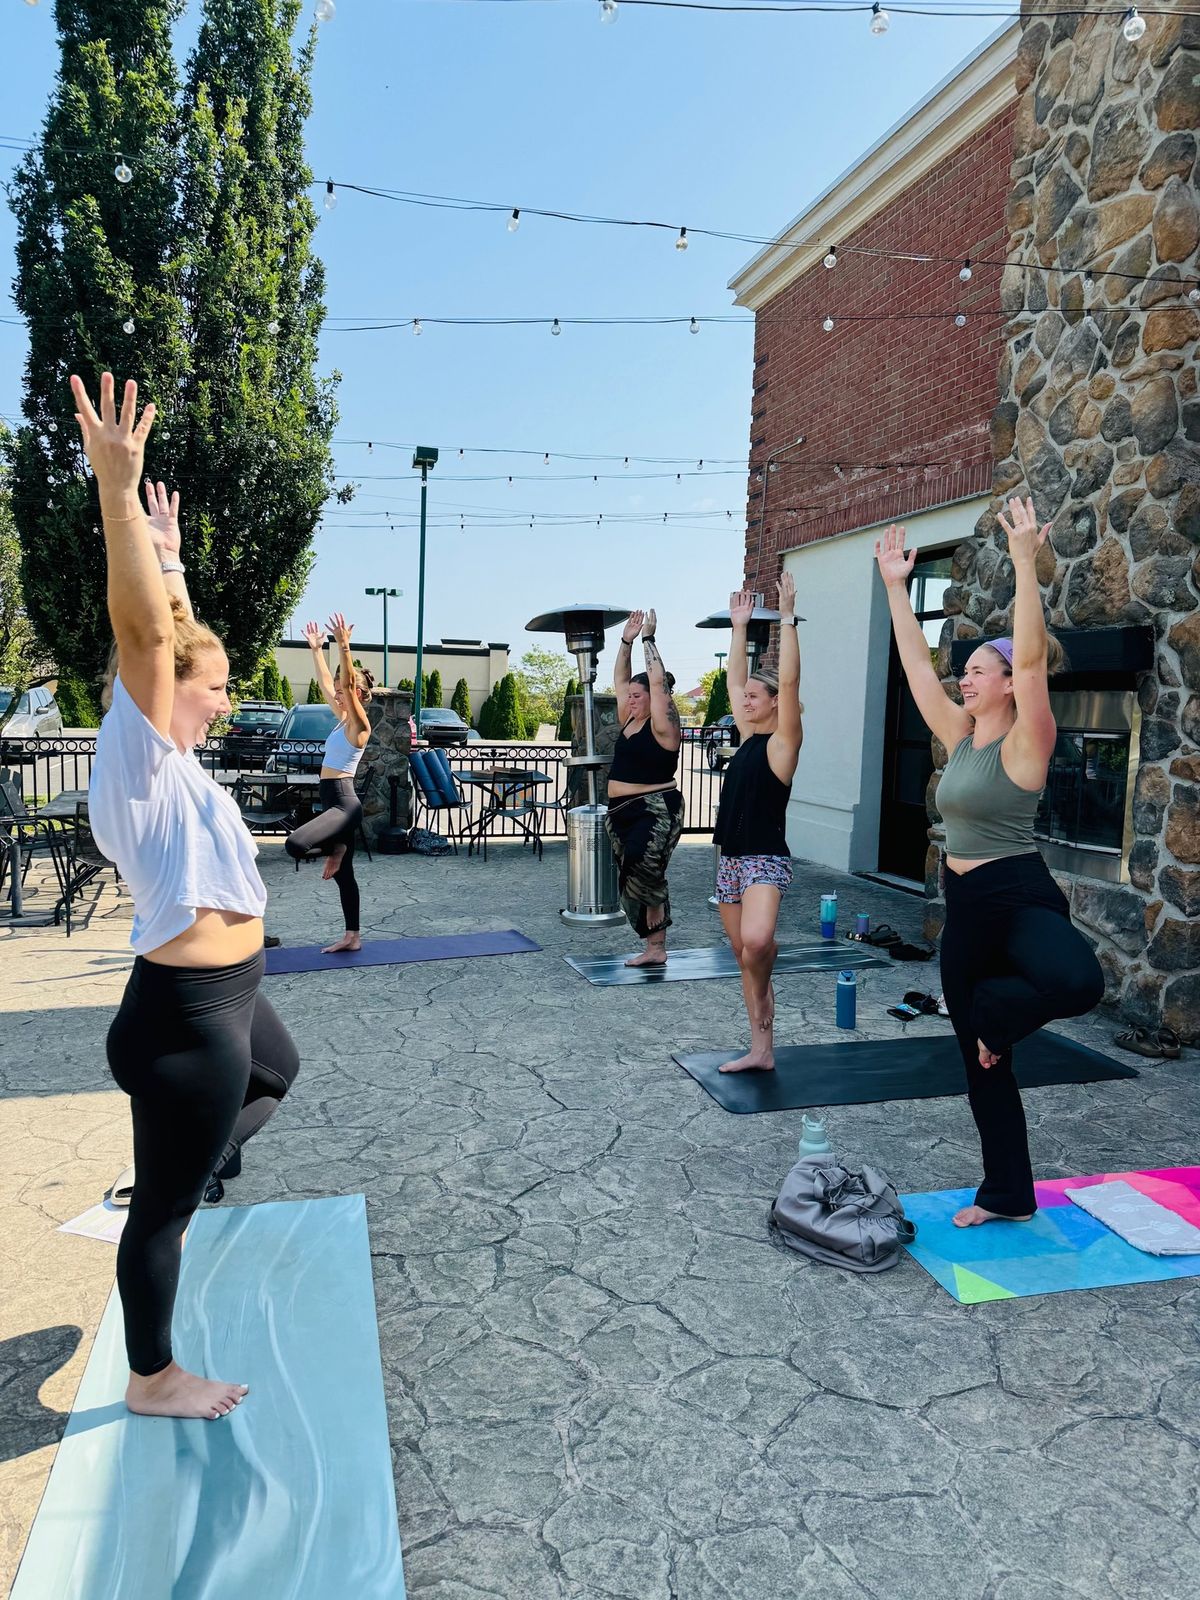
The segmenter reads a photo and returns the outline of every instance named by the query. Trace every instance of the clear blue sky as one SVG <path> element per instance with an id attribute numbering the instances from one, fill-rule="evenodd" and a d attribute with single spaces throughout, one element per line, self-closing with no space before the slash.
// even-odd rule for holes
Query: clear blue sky
<path id="1" fill-rule="evenodd" d="M 432 478 L 425 634 L 509 641 L 516 660 L 534 639 L 523 626 L 537 612 L 579 599 L 658 608 L 660 645 L 682 688 L 691 687 L 724 640 L 693 627 L 740 579 L 745 507 L 745 469 L 709 474 L 708 461 L 747 458 L 751 375 L 750 326 L 639 328 L 441 328 L 324 335 L 321 364 L 343 372 L 335 456 L 340 479 L 362 483 L 349 514 L 336 505 L 320 532 L 304 615 L 343 609 L 366 640 L 380 637 L 379 601 L 363 598 L 365 584 L 403 588 L 390 620 L 392 639 L 415 639 L 417 483 L 408 452 L 352 445 L 350 439 L 437 444 L 443 456 Z M 775 233 L 997 27 L 997 20 L 896 16 L 886 37 L 871 37 L 864 15 L 733 16 L 622 6 L 614 26 L 602 26 L 595 0 L 478 4 L 407 0 L 338 0 L 336 19 L 321 28 L 307 145 L 314 174 L 362 184 L 763 234 Z M 702 315 L 729 311 L 728 279 L 755 252 L 752 246 L 696 238 L 683 254 L 663 232 L 598 228 L 526 217 L 513 235 L 500 216 L 413 208 L 347 193 L 321 222 L 315 243 L 327 266 L 330 317 Z M 5 0 L 2 134 L 37 134 L 59 59 L 51 4 L 27 7 Z M 17 414 L 25 346 L 20 329 L 0 325 L 0 413 Z M 675 482 L 673 469 L 572 462 L 555 460 L 556 452 L 705 459 L 705 475 Z M 494 511 L 588 516 L 589 525 L 560 531 L 486 525 Z M 12 282 L 13 219 L 0 211 L 0 257 Z M 552 458 L 474 455 L 474 445 L 550 452 Z M 646 523 L 595 527 L 596 515 L 641 512 Z M 514 474 L 514 484 L 454 481 L 478 473 Z M 662 522 L 662 513 L 728 511 L 718 517 Z M 178 41 L 181 63 L 195 21 Z M 612 636 L 600 679 L 610 676 Z"/>

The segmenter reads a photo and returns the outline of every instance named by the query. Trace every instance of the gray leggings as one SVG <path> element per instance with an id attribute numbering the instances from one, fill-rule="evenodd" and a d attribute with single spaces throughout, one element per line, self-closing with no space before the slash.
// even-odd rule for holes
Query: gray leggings
<path id="1" fill-rule="evenodd" d="M 339 891 L 346 930 L 358 933 L 360 926 L 360 897 L 353 866 L 356 831 L 361 820 L 363 808 L 355 792 L 353 778 L 320 778 L 319 791 L 322 812 L 287 836 L 285 847 L 290 855 L 297 860 L 311 859 L 314 855 L 331 855 L 337 845 L 345 844 L 345 853 L 334 876 Z"/>

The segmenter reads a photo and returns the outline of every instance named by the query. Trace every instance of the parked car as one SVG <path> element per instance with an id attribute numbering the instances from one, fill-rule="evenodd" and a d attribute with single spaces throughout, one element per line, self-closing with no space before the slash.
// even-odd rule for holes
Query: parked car
<path id="1" fill-rule="evenodd" d="M 440 746 L 469 743 L 470 730 L 459 714 L 448 708 L 429 707 L 420 709 L 419 736 L 430 744 Z"/>
<path id="2" fill-rule="evenodd" d="M 63 719 L 53 695 L 45 688 L 35 687 L 23 692 L 11 716 L 4 724 L 3 731 L 5 737 L 16 738 L 55 737 L 63 734 Z M 14 688 L 0 686 L 0 721 L 9 712 L 14 696 Z"/>
<path id="3" fill-rule="evenodd" d="M 266 759 L 265 770 L 269 772 L 319 772 L 322 762 L 323 752 L 321 748 L 304 748 L 311 744 L 322 745 L 337 723 L 336 714 L 325 704 L 304 704 L 293 707 L 284 717 L 271 752 Z"/>
<path id="4" fill-rule="evenodd" d="M 733 714 L 726 714 L 702 730 L 701 742 L 705 757 L 710 768 L 714 770 L 726 763 L 730 755 L 740 744 L 740 736 Z"/>
<path id="5" fill-rule="evenodd" d="M 264 767 L 288 710 L 281 702 L 243 701 L 229 719 L 228 728 L 222 739 L 221 751 L 223 764 L 227 767 L 247 770 Z"/>

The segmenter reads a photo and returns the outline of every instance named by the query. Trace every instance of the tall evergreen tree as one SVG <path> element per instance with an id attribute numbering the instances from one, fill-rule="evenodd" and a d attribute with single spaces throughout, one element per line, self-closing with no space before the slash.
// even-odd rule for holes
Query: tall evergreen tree
<path id="1" fill-rule="evenodd" d="M 444 704 L 444 694 L 441 677 L 440 670 L 435 668 L 428 677 L 429 696 L 427 700 L 423 700 L 422 704 L 438 708 L 442 708 Z"/>
<path id="2" fill-rule="evenodd" d="M 571 740 L 573 733 L 571 707 L 570 702 L 572 697 L 581 692 L 575 679 L 570 678 L 564 692 L 563 707 L 557 730 L 557 736 L 559 740 Z"/>
<path id="3" fill-rule="evenodd" d="M 501 681 L 496 692 L 497 702 L 492 736 L 498 739 L 519 740 L 525 737 L 525 732 L 520 704 L 519 689 L 515 673 L 509 672 Z"/>
<path id="4" fill-rule="evenodd" d="M 294 693 L 290 679 L 284 675 L 281 679 L 281 692 L 280 697 L 284 706 L 289 709 L 294 705 Z"/>
<path id="5" fill-rule="evenodd" d="M 302 149 L 314 34 L 296 58 L 289 44 L 300 0 L 209 0 L 182 90 L 171 57 L 170 30 L 184 8 L 181 0 L 58 0 L 61 73 L 40 146 L 22 162 L 10 194 L 19 229 L 16 297 L 30 331 L 24 415 L 13 453 L 15 498 L 30 612 L 62 666 L 93 678 L 102 668 L 109 648 L 95 489 L 85 475 L 65 385 L 73 369 L 94 386 L 104 368 L 138 380 L 141 397 L 160 408 L 147 453 L 147 469 L 181 491 L 188 583 L 199 613 L 226 641 L 235 678 L 245 678 L 275 638 L 305 584 L 312 532 L 329 491 L 334 382 L 315 379 L 316 340 L 323 314 L 323 269 L 308 251 L 316 221 Z"/>
<path id="6" fill-rule="evenodd" d="M 451 700 L 451 707 L 469 727 L 472 719 L 469 687 L 465 677 L 460 677 L 455 686 Z"/>
<path id="7" fill-rule="evenodd" d="M 264 700 L 280 701 L 282 697 L 282 687 L 280 674 L 273 654 L 264 661 L 260 677 L 261 691 L 260 697 Z"/>
<path id="8" fill-rule="evenodd" d="M 322 704 L 324 700 L 320 687 L 315 678 L 310 678 L 305 703 L 310 704 Z"/>
<path id="9" fill-rule="evenodd" d="M 7 473 L 0 466 L 0 690 L 13 691 L 8 699 L 0 694 L 0 729 L 14 712 L 21 695 L 29 685 L 41 663 L 42 653 L 24 604 L 21 576 L 21 552 L 13 520 Z"/>
<path id="10" fill-rule="evenodd" d="M 725 670 L 721 670 L 715 675 L 710 693 L 704 719 L 706 725 L 714 723 L 722 716 L 731 713 L 731 707 Z"/>

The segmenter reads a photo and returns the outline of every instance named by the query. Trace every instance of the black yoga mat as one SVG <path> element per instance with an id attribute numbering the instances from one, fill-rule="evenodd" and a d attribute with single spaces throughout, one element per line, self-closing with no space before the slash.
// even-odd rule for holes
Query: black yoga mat
<path id="1" fill-rule="evenodd" d="M 916 1037 L 909 1039 L 775 1047 L 776 1069 L 768 1073 L 753 1071 L 722 1075 L 718 1067 L 746 1053 L 740 1049 L 673 1055 L 673 1059 L 726 1110 L 735 1114 L 758 1113 L 814 1107 L 960 1095 L 965 1092 L 965 1069 L 955 1038 Z M 1068 1039 L 1042 1030 L 1020 1044 L 1015 1053 L 1015 1075 L 1022 1088 L 1139 1077 L 1135 1070 Z"/>
<path id="2" fill-rule="evenodd" d="M 739 970 L 730 945 L 693 949 L 671 949 L 666 966 L 625 967 L 625 955 L 593 958 L 563 957 L 568 964 L 593 985 L 622 985 L 739 977 Z M 775 976 L 806 971 L 831 971 L 893 965 L 887 957 L 862 946 L 829 941 L 816 944 L 780 947 L 774 971 Z"/>
<path id="3" fill-rule="evenodd" d="M 332 970 L 540 951 L 541 946 L 517 931 L 511 930 L 455 935 L 366 941 L 360 951 L 324 954 L 320 947 L 283 947 L 267 949 L 265 971 L 268 976 L 318 970 Z"/>

